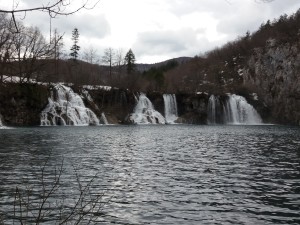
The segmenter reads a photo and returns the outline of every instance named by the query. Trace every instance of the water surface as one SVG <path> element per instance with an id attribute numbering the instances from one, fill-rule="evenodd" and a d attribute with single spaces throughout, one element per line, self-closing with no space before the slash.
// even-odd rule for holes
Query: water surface
<path id="1" fill-rule="evenodd" d="M 85 127 L 37 127 L 0 130 L 0 212 L 12 212 L 15 187 L 22 187 L 26 184 L 34 186 L 40 170 L 48 159 L 47 168 L 53 168 L 63 162 L 64 169 L 62 188 L 66 196 L 79 188 L 74 179 L 74 167 L 83 183 L 97 176 L 93 183 L 93 192 L 104 193 L 103 201 L 106 202 L 96 224 L 256 224 L 300 224 L 300 127 L 272 126 L 209 126 L 175 125 L 151 125 L 149 126 L 107 126 Z M 50 169 L 44 175 L 45 183 L 50 184 L 54 171 Z M 6 213 L 5 218 L 8 224 L 10 216 Z"/>

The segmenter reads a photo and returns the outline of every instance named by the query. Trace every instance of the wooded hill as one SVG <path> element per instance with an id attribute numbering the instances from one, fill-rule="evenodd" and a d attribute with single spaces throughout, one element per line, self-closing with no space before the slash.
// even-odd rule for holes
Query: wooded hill
<path id="1" fill-rule="evenodd" d="M 200 91 L 215 92 L 236 92 L 246 88 L 251 89 L 251 84 L 245 84 L 244 80 L 243 71 L 247 66 L 249 59 L 254 55 L 258 48 L 264 48 L 271 45 L 279 46 L 286 43 L 295 43 L 299 44 L 300 10 L 291 16 L 283 15 L 275 21 L 267 21 L 260 26 L 259 30 L 251 34 L 248 32 L 243 36 L 221 47 L 208 52 L 203 56 L 197 56 L 193 58 L 183 57 L 152 65 L 146 64 L 136 64 L 135 71 L 128 74 L 124 62 L 117 65 L 108 66 L 90 63 L 89 60 L 71 60 L 67 58 L 62 58 L 60 51 L 62 43 L 62 37 L 56 33 L 54 33 L 49 43 L 37 28 L 30 27 L 26 27 L 19 22 L 19 33 L 15 33 L 9 20 L 2 13 L 0 23 L 0 84 L 3 80 L 2 74 L 9 77 L 18 76 L 22 78 L 19 82 L 26 82 L 32 79 L 43 82 L 66 82 L 80 85 L 85 84 L 96 84 L 113 86 L 121 88 L 127 88 L 139 91 L 155 91 L 175 93 L 180 92 L 192 93 Z"/>
<path id="2" fill-rule="evenodd" d="M 226 93 L 227 92 L 235 92 L 245 88 L 255 88 L 249 86 L 252 84 L 244 84 L 243 70 L 248 68 L 248 62 L 251 57 L 255 55 L 259 49 L 262 51 L 267 51 L 267 48 L 271 46 L 275 48 L 286 44 L 299 46 L 300 34 L 300 9 L 296 13 L 290 16 L 284 15 L 273 21 L 268 21 L 262 24 L 258 30 L 251 34 L 248 31 L 244 36 L 239 37 L 235 40 L 228 43 L 222 47 L 208 52 L 203 56 L 197 56 L 188 62 L 172 70 L 165 73 L 165 83 L 167 86 L 165 87 L 168 92 L 186 92 L 209 91 Z M 297 63 L 294 67 L 300 67 Z"/>

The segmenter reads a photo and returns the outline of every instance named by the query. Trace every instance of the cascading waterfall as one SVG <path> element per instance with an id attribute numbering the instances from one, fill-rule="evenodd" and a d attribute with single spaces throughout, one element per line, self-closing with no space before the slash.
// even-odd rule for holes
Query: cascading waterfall
<path id="1" fill-rule="evenodd" d="M 208 124 L 250 124 L 248 125 L 255 124 L 261 124 L 262 120 L 260 116 L 254 108 L 253 106 L 248 103 L 244 97 L 237 95 L 233 94 L 228 96 L 227 98 L 221 99 L 217 96 L 211 95 L 209 99 L 207 112 L 208 114 Z"/>
<path id="2" fill-rule="evenodd" d="M 86 108 L 81 97 L 77 94 L 69 87 L 67 87 L 61 84 L 57 84 L 59 85 L 54 86 L 54 90 L 51 92 L 51 96 L 48 100 L 48 104 L 45 109 L 41 113 L 41 125 L 99 125 L 99 120 L 95 114 L 90 109 Z"/>
<path id="3" fill-rule="evenodd" d="M 0 128 L 4 127 L 3 126 L 3 124 L 1 118 L 1 114 L 0 117 Z"/>
<path id="4" fill-rule="evenodd" d="M 103 124 L 108 125 L 109 124 L 104 112 L 101 113 L 101 118 L 100 119 Z"/>
<path id="5" fill-rule="evenodd" d="M 12 129 L 8 127 L 3 124 L 2 119 L 0 114 L 0 129 Z"/>
<path id="6" fill-rule="evenodd" d="M 155 110 L 151 102 L 146 96 L 143 92 L 138 96 L 137 100 L 137 104 L 134 109 L 134 112 L 130 114 L 128 119 L 131 123 L 138 124 L 164 124 L 166 123 L 165 119 L 159 112 Z"/>
<path id="7" fill-rule="evenodd" d="M 208 118 L 208 124 L 216 124 L 216 117 L 217 119 L 216 112 L 216 105 L 219 105 L 220 104 L 219 101 L 218 97 L 217 97 L 213 95 L 211 95 L 208 102 L 208 108 L 207 112 Z"/>
<path id="8" fill-rule="evenodd" d="M 178 117 L 177 106 L 176 95 L 174 94 L 164 94 L 163 97 L 164 101 L 165 113 L 165 117 L 166 123 L 172 124 L 176 121 Z"/>
<path id="9" fill-rule="evenodd" d="M 228 101 L 230 112 L 230 116 L 228 119 L 227 123 L 238 124 L 258 124 L 262 123 L 262 120 L 260 116 L 254 108 L 253 106 L 248 103 L 244 97 L 233 94 L 229 96 L 229 100 Z"/>

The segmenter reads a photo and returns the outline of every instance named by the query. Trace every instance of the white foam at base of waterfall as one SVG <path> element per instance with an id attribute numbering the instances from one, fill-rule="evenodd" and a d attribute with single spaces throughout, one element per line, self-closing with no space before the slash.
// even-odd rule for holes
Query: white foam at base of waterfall
<path id="1" fill-rule="evenodd" d="M 178 118 L 177 106 L 176 95 L 174 94 L 163 94 L 164 103 L 165 111 L 165 117 L 166 123 L 170 124 L 174 124 L 175 122 Z"/>
<path id="2" fill-rule="evenodd" d="M 52 95 L 48 99 L 48 104 L 45 109 L 41 113 L 41 126 L 62 125 L 74 125 L 78 126 L 83 125 L 81 126 L 94 125 L 99 125 L 99 120 L 95 114 L 88 108 L 86 108 L 81 97 L 77 94 L 69 87 L 65 86 L 61 84 L 56 84 L 50 94 Z"/>
<path id="3" fill-rule="evenodd" d="M 129 121 L 135 124 L 164 124 L 166 123 L 165 119 L 159 112 L 155 110 L 151 102 L 146 96 L 143 92 L 138 96 L 137 101 L 138 101 L 134 109 L 134 112 L 129 115 Z"/>
<path id="4" fill-rule="evenodd" d="M 0 116 L 0 129 L 13 129 L 10 127 L 8 127 L 4 125 L 1 119 L 1 114 Z"/>

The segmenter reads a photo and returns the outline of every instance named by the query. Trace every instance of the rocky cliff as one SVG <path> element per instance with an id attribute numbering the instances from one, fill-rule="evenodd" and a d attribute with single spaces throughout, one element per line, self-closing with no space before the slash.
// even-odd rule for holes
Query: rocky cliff
<path id="1" fill-rule="evenodd" d="M 256 91 L 260 93 L 262 100 L 270 112 L 270 118 L 273 122 L 285 124 L 296 124 L 300 125 L 300 42 L 292 44 L 286 43 L 277 44 L 275 40 L 269 40 L 264 48 L 258 48 L 254 49 L 254 52 L 248 60 L 243 70 L 243 79 L 244 85 L 249 86 Z"/>
<path id="2" fill-rule="evenodd" d="M 35 84 L 24 84 L 9 83 L 1 85 L 0 94 L 0 113 L 3 124 L 10 126 L 37 126 L 41 124 L 41 112 L 44 110 L 48 103 L 48 98 L 53 94 L 52 98 L 55 99 L 57 94 L 54 90 L 52 86 L 48 86 Z M 89 108 L 100 118 L 101 118 L 103 112 L 110 124 L 124 124 L 128 123 L 127 116 L 134 111 L 135 106 L 137 102 L 138 93 L 120 89 L 112 88 L 94 88 L 78 87 L 72 86 L 73 91 L 82 97 L 85 106 Z M 177 100 L 179 118 L 178 122 L 182 123 L 205 124 L 207 120 L 207 114 L 208 94 L 202 93 L 196 94 L 176 94 Z M 156 110 L 164 116 L 164 101 L 162 93 L 154 92 L 145 93 Z"/>
<path id="3" fill-rule="evenodd" d="M 133 122 L 127 118 L 134 110 L 139 98 L 139 93 L 114 88 L 84 87 L 72 86 L 72 90 L 68 87 L 62 88 L 58 88 L 60 85 L 49 86 L 34 84 L 6 84 L 1 86 L 0 95 L 0 113 L 4 124 L 10 126 L 36 126 L 40 125 L 44 121 L 57 121 L 51 125 L 62 125 L 59 120 L 69 121 L 67 114 L 69 115 L 71 120 L 76 117 L 80 120 L 80 116 L 85 109 L 82 108 L 84 102 L 85 107 L 91 110 L 100 121 L 100 123 L 104 123 L 106 119 L 111 124 L 125 124 Z M 194 94 L 178 93 L 176 96 L 178 118 L 176 122 L 180 123 L 199 124 L 207 124 L 209 115 L 210 94 L 203 92 L 199 92 Z M 155 92 L 150 92 L 145 95 L 150 101 L 156 111 L 165 117 L 165 105 L 163 93 Z M 216 96 L 217 102 L 214 104 L 220 104 L 215 108 L 222 111 L 214 113 L 224 116 L 224 110 L 227 106 L 229 98 L 229 94 L 225 94 Z M 267 108 L 261 102 L 256 99 L 256 96 L 243 94 L 249 102 L 261 111 Z M 261 114 L 264 120 L 267 121 L 266 114 Z M 45 109 L 47 112 L 47 119 L 45 116 Z"/>
<path id="4" fill-rule="evenodd" d="M 47 106 L 49 93 L 48 88 L 42 85 L 32 84 L 25 84 L 8 83 L 0 85 L 0 115 L 2 115 L 2 123 L 6 125 L 15 126 L 31 126 L 40 124 L 40 114 L 44 107 Z"/>

